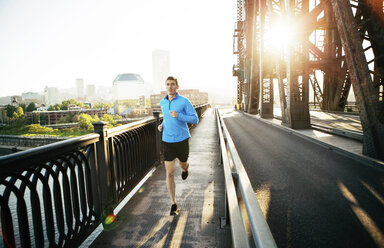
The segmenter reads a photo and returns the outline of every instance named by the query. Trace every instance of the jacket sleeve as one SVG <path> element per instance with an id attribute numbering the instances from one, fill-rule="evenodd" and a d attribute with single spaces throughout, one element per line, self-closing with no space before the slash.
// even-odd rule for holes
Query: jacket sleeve
<path id="1" fill-rule="evenodd" d="M 179 113 L 178 112 L 177 118 L 178 120 L 187 122 L 188 123 L 192 124 L 196 124 L 199 122 L 197 114 L 193 106 L 188 99 L 187 101 L 186 99 L 185 104 L 185 113 L 187 114 Z"/>

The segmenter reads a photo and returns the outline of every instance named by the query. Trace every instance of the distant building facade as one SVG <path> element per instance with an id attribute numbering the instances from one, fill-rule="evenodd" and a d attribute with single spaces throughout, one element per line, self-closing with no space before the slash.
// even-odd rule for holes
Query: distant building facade
<path id="1" fill-rule="evenodd" d="M 0 106 L 0 123 L 4 123 L 8 122 L 9 118 L 7 115 L 7 111 L 5 106 Z"/>
<path id="2" fill-rule="evenodd" d="M 139 74 L 129 73 L 119 74 L 113 82 L 114 98 L 114 107 L 115 113 L 125 115 L 132 111 L 132 109 L 136 108 L 145 107 L 145 100 L 146 90 L 144 81 Z"/>
<path id="3" fill-rule="evenodd" d="M 161 92 L 162 89 L 164 85 L 164 83 L 166 79 L 170 74 L 170 54 L 168 51 L 160 50 L 154 50 L 152 53 L 152 77 L 153 75 L 152 82 L 152 92 L 156 94 Z"/>
<path id="4" fill-rule="evenodd" d="M 193 105 L 199 105 L 208 103 L 208 93 L 206 92 L 201 92 L 197 89 L 186 89 L 184 90 L 178 90 L 179 94 L 188 98 Z M 163 91 L 159 94 L 154 94 L 150 95 L 151 109 L 154 110 L 160 110 L 160 101 L 167 95 L 167 91 Z"/>
<path id="5" fill-rule="evenodd" d="M 39 105 L 43 104 L 44 98 L 45 97 L 41 94 L 34 92 L 25 92 L 27 93 L 22 93 L 21 97 L 22 95 L 23 102 L 27 103 L 31 103 L 31 102 L 35 103 Z"/>
<path id="6" fill-rule="evenodd" d="M 45 90 L 46 99 L 46 103 L 47 105 L 51 105 L 60 104 L 61 102 L 61 101 L 58 88 L 54 87 L 46 87 Z"/>
<path id="7" fill-rule="evenodd" d="M 71 110 L 67 110 L 49 111 L 39 111 L 27 112 L 26 115 L 27 118 L 33 118 L 34 115 L 38 115 L 42 125 L 49 125 L 56 124 L 59 122 L 60 118 L 65 117 L 70 114 L 74 115 L 73 116 L 82 114 L 83 113 L 90 115 L 96 115 L 100 118 L 101 118 L 106 114 L 108 110 L 106 109 L 75 109 Z"/>
<path id="8" fill-rule="evenodd" d="M 96 89 L 95 85 L 87 85 L 86 88 L 86 96 L 87 100 L 92 100 L 96 98 Z"/>
<path id="9" fill-rule="evenodd" d="M 85 95 L 84 90 L 84 80 L 82 79 L 76 79 L 75 85 L 76 83 L 77 96 L 77 100 L 79 101 L 84 100 Z"/>

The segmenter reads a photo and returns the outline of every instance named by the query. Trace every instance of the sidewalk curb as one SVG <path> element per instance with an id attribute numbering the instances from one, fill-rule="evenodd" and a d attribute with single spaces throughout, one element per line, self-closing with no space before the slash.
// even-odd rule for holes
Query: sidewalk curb
<path id="1" fill-rule="evenodd" d="M 280 129 L 293 134 L 300 137 L 324 147 L 330 150 L 332 150 L 342 155 L 346 156 L 362 163 L 368 166 L 370 166 L 379 169 L 384 170 L 384 162 L 379 160 L 368 157 L 368 156 L 356 154 L 340 148 L 336 146 L 330 144 L 319 140 L 308 136 L 299 132 L 299 131 L 292 129 L 289 128 L 282 125 L 278 125 L 267 120 L 269 120 L 273 118 L 265 119 L 264 119 L 258 116 L 252 115 L 248 113 L 239 111 L 236 111 L 242 113 L 248 116 L 256 119 Z"/>

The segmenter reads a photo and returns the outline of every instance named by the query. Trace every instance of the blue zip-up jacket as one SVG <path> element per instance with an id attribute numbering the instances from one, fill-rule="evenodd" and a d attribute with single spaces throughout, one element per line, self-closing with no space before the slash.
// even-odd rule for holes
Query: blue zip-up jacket
<path id="1" fill-rule="evenodd" d="M 194 124 L 198 124 L 198 117 L 196 112 L 192 104 L 187 98 L 182 96 L 177 93 L 175 97 L 170 102 L 168 99 L 168 95 L 166 95 L 164 99 L 161 100 L 160 105 L 162 110 L 163 116 L 163 120 L 162 124 L 163 126 L 162 141 L 169 143 L 173 143 L 180 142 L 191 137 L 188 128 L 187 123 Z M 169 111 L 177 111 L 177 118 L 171 117 Z"/>

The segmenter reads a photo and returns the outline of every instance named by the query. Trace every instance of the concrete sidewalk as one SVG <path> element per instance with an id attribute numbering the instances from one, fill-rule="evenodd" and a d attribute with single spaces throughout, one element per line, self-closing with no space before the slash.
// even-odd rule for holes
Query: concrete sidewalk
<path id="1" fill-rule="evenodd" d="M 354 159 L 369 165 L 383 167 L 384 165 L 384 161 L 376 160 L 362 154 L 363 147 L 362 142 L 349 138 L 320 131 L 321 130 L 310 129 L 294 130 L 284 126 L 281 124 L 281 120 L 274 118 L 268 118 L 264 119 L 257 115 L 253 115 L 243 112 L 244 114 L 283 129 L 307 139 L 308 139 L 321 145 L 350 157 Z M 320 123 L 331 128 L 336 127 L 340 128 L 348 126 L 352 131 L 351 126 L 355 126 L 354 132 L 362 128 L 358 124 L 359 120 L 358 117 L 353 117 L 349 125 L 345 124 L 347 119 L 352 117 L 348 115 L 341 115 L 316 112 L 316 116 L 315 118 L 312 110 L 311 113 L 311 123 L 316 122 Z M 226 109 L 220 112 L 230 114 L 234 109 Z"/>
<path id="2" fill-rule="evenodd" d="M 220 218 L 225 216 L 225 187 L 223 169 L 220 163 L 220 149 L 216 119 L 212 109 L 208 109 L 198 125 L 191 130 L 190 149 L 190 161 L 189 177 L 184 181 L 180 178 L 181 170 L 177 163 L 175 172 L 176 196 L 180 212 L 178 216 L 169 216 L 171 202 L 166 189 L 165 170 L 163 165 L 159 166 L 139 190 L 118 214 L 118 219 L 121 223 L 114 229 L 108 231 L 104 230 L 90 247 L 224 247 L 232 247 L 231 234 L 229 227 L 220 228 Z"/>

